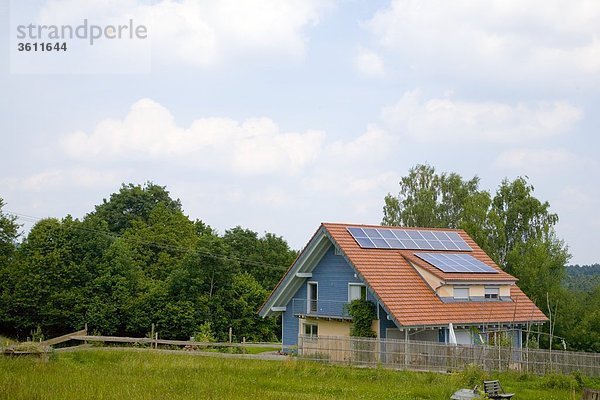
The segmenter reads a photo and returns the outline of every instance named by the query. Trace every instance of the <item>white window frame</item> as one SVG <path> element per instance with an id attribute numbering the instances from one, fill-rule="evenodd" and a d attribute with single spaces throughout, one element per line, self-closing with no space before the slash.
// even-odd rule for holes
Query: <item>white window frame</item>
<path id="1" fill-rule="evenodd" d="M 364 298 L 366 301 L 367 295 L 366 285 L 362 283 L 348 283 L 348 303 L 356 299 L 351 299 L 351 289 L 349 289 L 353 286 L 357 286 L 361 287 L 360 291 L 360 295 L 359 299 L 362 299 L 362 288 L 365 288 L 365 298 Z"/>
<path id="2" fill-rule="evenodd" d="M 498 300 L 500 297 L 500 288 L 497 286 L 485 286 L 484 289 L 484 298 L 487 300 Z M 488 290 L 492 290 L 496 292 L 494 293 L 488 293 Z"/>
<path id="3" fill-rule="evenodd" d="M 307 314 L 309 314 L 312 312 L 317 312 L 318 310 L 319 291 L 318 288 L 318 281 L 308 281 L 307 284 Z M 312 305 L 311 290 L 309 289 L 313 284 L 316 288 L 316 299 L 313 301 L 317 301 L 316 302 L 315 306 L 316 310 L 312 311 Z"/>
<path id="4" fill-rule="evenodd" d="M 470 288 L 467 286 L 458 286 L 453 288 L 453 298 L 457 300 L 469 300 L 470 298 Z M 457 290 L 466 290 L 467 292 L 467 293 L 466 297 L 457 297 Z"/>
<path id="5" fill-rule="evenodd" d="M 310 323 L 305 321 L 302 325 L 303 327 L 303 335 L 310 337 L 318 337 L 318 324 L 316 323 Z M 311 333 L 308 333 L 306 332 L 308 327 L 313 327 L 314 327 L 315 331 L 317 332 L 313 334 L 312 332 L 312 328 L 311 329 Z"/>

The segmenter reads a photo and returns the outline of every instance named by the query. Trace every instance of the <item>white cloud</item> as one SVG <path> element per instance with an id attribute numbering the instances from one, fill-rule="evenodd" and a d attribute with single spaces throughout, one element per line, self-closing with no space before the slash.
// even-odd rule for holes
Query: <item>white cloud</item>
<path id="1" fill-rule="evenodd" d="M 342 195 L 357 200 L 355 196 L 370 196 L 374 193 L 380 192 L 385 193 L 389 191 L 389 188 L 394 188 L 398 183 L 401 177 L 395 172 L 388 171 L 384 172 L 369 173 L 361 172 L 359 168 L 355 168 L 354 173 L 335 171 L 321 171 L 308 178 L 304 179 L 304 184 L 309 190 L 313 191 L 334 193 L 338 195 Z M 382 194 L 381 199 L 384 199 Z"/>
<path id="2" fill-rule="evenodd" d="M 573 211 L 590 208 L 593 204 L 592 198 L 586 191 L 586 190 L 578 186 L 567 186 L 560 192 L 558 202 L 558 207 L 566 210 Z"/>
<path id="3" fill-rule="evenodd" d="M 396 130 L 421 141 L 440 141 L 475 140 L 497 142 L 516 142 L 541 139 L 562 134 L 569 131 L 582 117 L 581 110 L 564 101 L 544 102 L 522 102 L 514 105 L 496 102 L 474 102 L 441 98 L 423 99 L 419 90 L 406 92 L 399 102 L 392 106 L 384 108 L 382 112 L 383 119 Z"/>
<path id="4" fill-rule="evenodd" d="M 443 68 L 445 73 L 467 73 L 472 76 L 481 74 L 495 79 L 546 82 L 548 78 L 560 76 L 563 81 L 581 80 L 589 84 L 590 78 L 597 83 L 600 69 L 600 2 L 589 0 L 558 1 L 534 0 L 525 2 L 516 0 L 492 0 L 483 2 L 468 0 L 447 1 L 439 0 L 393 0 L 390 6 L 377 12 L 365 25 L 381 46 L 398 53 L 416 69 L 428 69 L 433 73 Z"/>
<path id="5" fill-rule="evenodd" d="M 109 187 L 117 185 L 120 181 L 116 173 L 112 171 L 103 171 L 85 168 L 80 168 L 76 167 L 69 169 L 51 169 L 44 171 L 25 177 L 21 182 L 21 186 L 28 191 L 41 191 L 56 190 L 57 188 L 74 187 L 92 188 L 103 187 Z"/>
<path id="6" fill-rule="evenodd" d="M 521 148 L 510 150 L 502 153 L 496 158 L 494 165 L 499 168 L 503 168 L 514 169 L 524 171 L 541 171 L 551 169 L 558 169 L 563 168 L 577 159 L 575 155 L 569 151 L 561 148 L 553 149 L 538 149 Z"/>
<path id="7" fill-rule="evenodd" d="M 47 0 L 40 12 L 40 22 L 52 24 L 79 23 L 86 17 L 95 25 L 126 23 L 131 18 L 137 23 L 148 25 L 148 35 L 151 41 L 153 58 L 169 64 L 183 63 L 198 66 L 213 66 L 229 59 L 244 55 L 252 57 L 262 57 L 266 54 L 284 55 L 298 57 L 304 54 L 307 40 L 306 29 L 318 23 L 323 14 L 332 8 L 332 1 L 310 0 L 247 0 L 243 1 L 233 0 L 161 0 L 150 3 L 139 0 L 86 0 Z"/>
<path id="8" fill-rule="evenodd" d="M 61 147 L 72 157 L 81 159 L 166 160 L 216 170 L 222 169 L 248 175 L 263 174 L 296 173 L 316 159 L 321 149 L 325 136 L 323 132 L 308 130 L 302 133 L 281 132 L 275 122 L 265 117 L 248 119 L 242 122 L 226 118 L 201 118 L 194 121 L 186 129 L 176 124 L 172 115 L 165 107 L 149 99 L 141 99 L 133 105 L 124 119 L 108 119 L 100 122 L 91 133 L 79 131 L 62 136 Z"/>
<path id="9" fill-rule="evenodd" d="M 356 53 L 354 60 L 354 66 L 359 72 L 368 76 L 377 77 L 385 75 L 385 70 L 383 61 L 380 56 L 376 53 L 360 46 Z"/>
<path id="10" fill-rule="evenodd" d="M 252 203 L 262 206 L 282 208 L 283 207 L 288 208 L 294 205 L 295 200 L 291 194 L 280 188 L 271 186 L 264 189 L 261 189 L 250 194 L 249 198 Z M 245 197 L 242 201 L 246 201 Z"/>
<path id="11" fill-rule="evenodd" d="M 374 125 L 370 125 L 365 132 L 353 140 L 348 142 L 342 141 L 336 141 L 331 144 L 328 149 L 328 156 L 336 158 L 334 162 L 363 160 L 364 161 L 381 159 L 388 155 L 396 141 L 394 137 L 382 129 Z"/>

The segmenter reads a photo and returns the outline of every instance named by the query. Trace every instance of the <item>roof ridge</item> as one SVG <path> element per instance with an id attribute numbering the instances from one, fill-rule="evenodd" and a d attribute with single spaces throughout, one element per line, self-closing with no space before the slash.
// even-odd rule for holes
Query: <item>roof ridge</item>
<path id="1" fill-rule="evenodd" d="M 355 227 L 383 228 L 392 229 L 420 230 L 450 231 L 463 232 L 467 232 L 463 230 L 465 229 L 457 228 L 427 227 L 414 227 L 410 226 L 388 225 L 362 224 L 358 223 L 352 223 L 330 222 L 322 222 L 321 225 L 326 226 L 332 226 Z"/>

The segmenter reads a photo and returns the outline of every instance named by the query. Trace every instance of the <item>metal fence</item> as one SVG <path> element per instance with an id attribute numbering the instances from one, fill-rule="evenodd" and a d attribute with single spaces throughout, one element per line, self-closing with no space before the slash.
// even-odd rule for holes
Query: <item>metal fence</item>
<path id="1" fill-rule="evenodd" d="M 391 368 L 436 371 L 459 371 L 470 365 L 477 365 L 487 371 L 500 371 L 513 370 L 538 374 L 553 373 L 567 374 L 576 371 L 589 376 L 600 376 L 600 353 L 571 352 L 555 350 L 525 349 L 498 346 L 476 345 L 469 346 L 417 341 L 387 340 L 350 337 L 336 337 L 299 335 L 298 344 L 298 354 L 303 358 L 325 362 L 373 366 L 378 365 Z"/>

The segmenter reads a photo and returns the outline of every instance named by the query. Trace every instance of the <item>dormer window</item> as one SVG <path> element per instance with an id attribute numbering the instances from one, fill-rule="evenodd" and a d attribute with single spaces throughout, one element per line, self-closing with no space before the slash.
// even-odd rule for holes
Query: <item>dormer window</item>
<path id="1" fill-rule="evenodd" d="M 467 287 L 455 287 L 454 290 L 454 299 L 465 300 L 469 300 L 469 288 Z"/>
<path id="2" fill-rule="evenodd" d="M 485 299 L 488 300 L 495 300 L 499 299 L 499 288 L 497 287 L 487 287 L 486 285 L 485 290 Z"/>

